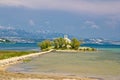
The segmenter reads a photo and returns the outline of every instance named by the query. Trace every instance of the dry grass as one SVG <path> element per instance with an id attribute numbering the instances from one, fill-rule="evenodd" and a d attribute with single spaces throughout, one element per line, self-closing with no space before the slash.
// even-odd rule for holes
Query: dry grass
<path id="1" fill-rule="evenodd" d="M 35 53 L 35 51 L 0 51 L 0 60 L 9 58 L 19 56 L 27 55 L 33 53 Z"/>

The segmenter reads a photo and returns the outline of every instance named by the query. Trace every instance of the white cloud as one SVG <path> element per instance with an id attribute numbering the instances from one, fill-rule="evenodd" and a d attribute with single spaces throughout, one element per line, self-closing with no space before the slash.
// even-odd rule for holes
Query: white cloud
<path id="1" fill-rule="evenodd" d="M 86 26 L 96 29 L 100 28 L 99 27 L 95 22 L 91 21 L 86 21 L 85 24 Z"/>
<path id="2" fill-rule="evenodd" d="M 120 14 L 120 0 L 0 0 L 0 5 L 3 6 L 10 6 L 23 7 L 35 9 L 43 9 L 58 10 L 62 10 L 74 12 L 81 13 L 87 13 L 92 14 L 90 13 L 99 14 L 105 15 L 106 14 Z"/>
<path id="3" fill-rule="evenodd" d="M 1 26 L 0 25 L 0 29 L 3 29 L 5 27 Z"/>
<path id="4" fill-rule="evenodd" d="M 32 19 L 30 20 L 29 21 L 30 26 L 34 26 L 35 24 L 33 20 Z"/>
<path id="5" fill-rule="evenodd" d="M 98 28 L 100 27 L 98 25 L 94 24 L 90 26 L 93 28 L 99 29 Z"/>
<path id="6" fill-rule="evenodd" d="M 0 29 L 4 29 L 13 30 L 16 28 L 9 26 L 1 26 L 0 24 Z"/>
<path id="7" fill-rule="evenodd" d="M 92 21 L 90 21 L 88 20 L 84 23 L 87 24 L 96 24 Z"/>

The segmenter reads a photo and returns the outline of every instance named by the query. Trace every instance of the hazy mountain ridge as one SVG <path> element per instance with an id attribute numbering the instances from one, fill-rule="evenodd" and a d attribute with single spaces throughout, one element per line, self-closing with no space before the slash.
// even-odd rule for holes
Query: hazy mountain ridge
<path id="1" fill-rule="evenodd" d="M 85 39 L 83 40 L 85 44 L 101 44 L 99 45 L 105 44 L 109 44 L 120 45 L 120 41 L 107 40 L 102 38 L 93 38 L 89 39 Z"/>
<path id="2" fill-rule="evenodd" d="M 7 39 L 1 38 L 0 39 L 0 43 L 10 43 L 11 41 Z"/>
<path id="3" fill-rule="evenodd" d="M 17 42 L 22 43 L 20 42 L 25 43 L 32 43 L 41 41 L 45 39 L 53 39 L 58 37 L 62 37 L 66 34 L 61 33 L 49 32 L 50 31 L 40 30 L 42 31 L 29 32 L 24 30 L 12 28 L 8 27 L 10 28 L 5 28 L 1 27 L 0 30 L 0 38 L 1 42 L 0 40 L 1 43 L 5 41 L 6 40 L 8 40 L 12 42 Z M 108 40 L 101 38 L 90 38 L 86 39 L 83 39 L 83 43 L 86 44 L 90 44 L 88 43 L 93 44 L 102 44 L 100 45 L 105 44 L 111 44 L 120 45 L 120 41 L 116 41 Z M 73 36 L 69 35 L 70 40 Z"/>
<path id="4" fill-rule="evenodd" d="M 32 32 L 29 32 L 24 30 L 11 28 L 0 28 L 0 37 L 1 41 L 3 38 L 11 41 L 12 42 L 17 42 L 28 43 L 32 43 L 40 41 L 44 39 L 52 39 L 58 37 L 62 37 L 65 35 L 62 33 L 49 32 L 44 30 Z"/>
<path id="5" fill-rule="evenodd" d="M 41 39 L 52 38 L 59 37 L 65 35 L 62 33 L 55 33 L 43 31 L 39 32 L 35 31 L 36 32 L 29 32 L 24 30 L 16 29 L 0 29 L 0 37 L 4 38 L 9 37 L 17 37 L 24 38 L 37 39 Z"/>

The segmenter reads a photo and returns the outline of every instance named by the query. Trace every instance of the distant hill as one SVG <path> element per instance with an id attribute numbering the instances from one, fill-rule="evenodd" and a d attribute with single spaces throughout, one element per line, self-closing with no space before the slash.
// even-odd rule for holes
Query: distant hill
<path id="1" fill-rule="evenodd" d="M 120 41 L 116 41 L 108 40 L 101 38 L 93 38 L 89 39 L 83 39 L 85 45 L 86 44 L 100 44 L 98 45 L 109 44 L 120 45 Z"/>
<path id="2" fill-rule="evenodd" d="M 24 30 L 11 28 L 0 28 L 0 43 L 7 42 L 11 42 L 9 41 L 13 42 L 17 42 L 30 43 L 37 42 L 41 41 L 45 39 L 53 39 L 58 37 L 62 37 L 66 34 L 61 33 L 49 32 L 44 30 L 32 32 L 29 32 Z M 89 38 L 87 39 L 83 39 L 84 44 L 102 44 L 100 45 L 105 44 L 111 44 L 120 45 L 120 41 L 116 41 L 106 40 L 102 38 L 90 38 L 92 39 Z M 69 36 L 70 39 L 74 37 L 70 35 Z"/>
<path id="3" fill-rule="evenodd" d="M 0 37 L 4 38 L 9 37 L 16 37 L 25 38 L 38 39 L 44 39 L 51 38 L 49 39 L 57 37 L 62 37 L 65 35 L 62 33 L 55 33 L 42 31 L 40 32 L 29 32 L 24 30 L 16 29 L 0 29 Z"/>
<path id="4" fill-rule="evenodd" d="M 0 39 L 0 43 L 11 43 L 11 41 L 7 39 L 1 38 Z"/>
<path id="5" fill-rule="evenodd" d="M 58 37 L 62 37 L 65 35 L 63 33 L 59 33 L 44 31 L 45 30 L 40 31 L 30 32 L 23 30 L 19 29 L 7 28 L 0 28 L 0 39 L 2 39 L 3 38 L 8 40 L 12 42 L 29 43 L 37 42 L 41 41 L 45 39 L 53 39 Z"/>

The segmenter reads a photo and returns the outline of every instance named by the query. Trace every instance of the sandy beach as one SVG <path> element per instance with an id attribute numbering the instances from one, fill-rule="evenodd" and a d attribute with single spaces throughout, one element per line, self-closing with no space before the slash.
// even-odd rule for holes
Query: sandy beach
<path id="1" fill-rule="evenodd" d="M 13 58 L 2 60 L 0 60 L 0 80 L 102 80 L 100 79 L 99 79 L 95 78 L 97 79 L 93 78 L 82 78 L 74 76 L 69 76 L 61 75 L 57 75 L 51 74 L 53 75 L 49 74 L 32 74 L 28 73 L 10 72 L 6 71 L 6 68 L 13 64 L 15 64 L 22 61 L 23 59 L 36 56 L 44 54 L 53 51 L 51 50 L 49 51 L 43 52 L 31 54 L 23 56 Z"/>

